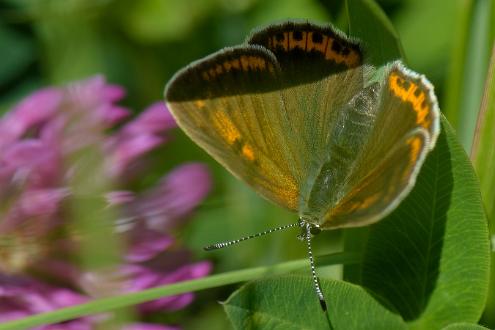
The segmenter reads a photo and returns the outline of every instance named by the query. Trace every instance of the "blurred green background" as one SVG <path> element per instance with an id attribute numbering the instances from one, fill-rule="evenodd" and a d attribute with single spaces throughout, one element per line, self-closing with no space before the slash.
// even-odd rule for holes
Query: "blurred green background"
<path id="1" fill-rule="evenodd" d="M 111 83 L 123 85 L 129 93 L 123 104 L 138 112 L 150 103 L 162 99 L 164 85 L 178 69 L 223 47 L 242 43 L 251 29 L 288 18 L 300 18 L 332 23 L 344 31 L 348 30 L 344 1 L 330 0 L 31 0 L 4 0 L 0 5 L 0 112 L 6 111 L 20 98 L 36 88 L 52 84 L 61 84 L 100 73 L 104 74 Z M 201 247 L 214 242 L 226 240 L 296 221 L 296 216 L 269 204 L 236 180 L 177 130 L 174 141 L 155 154 L 154 170 L 143 174 L 142 185 L 147 186 L 177 164 L 188 161 L 201 161 L 208 164 L 214 176 L 214 191 L 186 226 L 175 234 L 196 253 L 198 259 L 209 259 L 215 262 L 215 273 L 306 257 L 305 243 L 296 240 L 297 229 L 248 242 L 221 251 L 205 253 Z M 491 1 L 441 0 L 382 0 L 378 2 L 391 20 L 400 37 L 407 63 L 412 69 L 426 75 L 434 84 L 442 109 L 449 108 L 454 125 L 465 119 L 456 117 L 456 108 L 462 103 L 479 107 L 484 77 L 473 77 L 468 87 L 473 89 L 471 99 L 461 101 L 457 91 L 462 88 L 461 78 L 467 74 L 459 63 L 471 62 L 485 73 L 489 47 L 481 40 L 482 47 L 471 60 L 465 46 L 480 47 L 476 39 L 467 37 L 476 31 L 466 30 L 466 21 L 476 18 L 475 28 L 483 29 L 489 20 L 484 20 L 484 6 Z M 189 329 L 201 328 L 206 323 L 210 329 L 230 328 L 218 301 L 225 300 L 235 287 L 231 286 L 199 293 L 197 301 L 185 310 L 163 316 L 167 322 L 180 324 Z M 326 232 L 314 239 L 316 254 L 322 254 L 341 249 L 341 232 Z M 339 268 L 322 269 L 338 277 Z M 467 137 L 463 144 L 469 149 L 470 142 Z"/>

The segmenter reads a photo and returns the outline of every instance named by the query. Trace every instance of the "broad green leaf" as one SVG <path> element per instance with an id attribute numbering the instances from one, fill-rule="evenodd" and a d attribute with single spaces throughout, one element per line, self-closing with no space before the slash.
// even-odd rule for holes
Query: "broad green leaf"
<path id="1" fill-rule="evenodd" d="M 321 309 L 313 287 L 312 280 L 309 276 L 281 276 L 250 282 L 232 294 L 224 304 L 224 308 L 235 329 L 306 329 L 310 330 L 321 329 L 329 329 L 329 320 Z M 406 329 L 406 324 L 400 317 L 386 309 L 375 300 L 365 290 L 358 286 L 340 281 L 321 279 L 321 285 L 326 297 L 331 324 L 336 329 Z"/>
<path id="2" fill-rule="evenodd" d="M 495 118 L 495 41 L 494 44 L 490 64 L 486 77 L 485 89 L 481 108 L 479 114 L 477 127 L 471 152 L 471 157 L 477 174 L 480 180 L 481 191 L 488 220 L 490 225 L 492 241 L 495 244 L 495 147 L 494 143 L 495 139 L 495 132 L 494 128 Z M 492 258 L 491 269 L 490 288 L 483 321 L 491 327 L 495 327 L 495 251 L 492 249 L 491 260 Z"/>
<path id="3" fill-rule="evenodd" d="M 403 53 L 399 38 L 393 26 L 379 6 L 372 0 L 347 0 L 346 4 L 349 22 L 350 35 L 359 38 L 364 44 L 366 54 L 368 62 L 378 67 L 399 58 L 404 58 Z"/>
<path id="4" fill-rule="evenodd" d="M 480 330 L 489 329 L 477 324 L 465 323 L 453 323 L 441 329 L 444 330 Z"/>
<path id="5" fill-rule="evenodd" d="M 489 248 L 488 231 L 481 201 L 479 187 L 472 167 L 463 149 L 456 140 L 452 129 L 446 120 L 442 117 L 442 130 L 435 148 L 427 158 L 418 177 L 416 185 L 410 194 L 392 214 L 371 228 L 364 256 L 362 280 L 363 285 L 388 301 L 410 324 L 412 329 L 437 329 L 454 322 L 475 322 L 479 319 L 487 296 L 489 267 Z"/>

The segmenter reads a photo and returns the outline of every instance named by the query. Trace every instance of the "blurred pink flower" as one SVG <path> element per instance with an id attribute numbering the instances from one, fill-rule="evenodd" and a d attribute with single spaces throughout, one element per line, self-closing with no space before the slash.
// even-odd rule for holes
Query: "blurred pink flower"
<path id="1" fill-rule="evenodd" d="M 0 250 L 0 323 L 10 320 L 83 302 L 101 294 L 101 288 L 118 282 L 120 291 L 132 292 L 170 283 L 202 277 L 212 271 L 210 262 L 194 262 L 190 254 L 170 234 L 171 230 L 182 224 L 209 192 L 211 185 L 209 173 L 205 165 L 192 163 L 180 165 L 164 176 L 155 186 L 141 192 L 131 189 L 133 177 L 146 171 L 146 154 L 170 140 L 169 130 L 177 125 L 162 102 L 154 103 L 134 119 L 116 128 L 131 112 L 115 103 L 126 95 L 122 87 L 108 84 L 101 75 L 62 88 L 46 88 L 31 94 L 0 119 L 0 239 L 10 248 Z M 117 208 L 119 216 L 114 225 L 115 232 L 124 239 L 127 247 L 121 258 L 121 265 L 109 274 L 95 273 L 81 269 L 66 256 L 76 253 L 78 242 L 66 233 L 70 218 L 66 205 L 78 201 L 71 182 L 80 169 L 80 162 L 84 162 L 84 150 L 89 147 L 99 148 L 102 156 L 102 172 L 117 190 L 104 192 L 101 198 L 111 208 Z M 137 306 L 141 313 L 182 309 L 194 299 L 192 293 L 164 298 Z M 64 323 L 64 329 L 91 329 L 99 318 L 91 317 Z M 142 323 L 126 325 L 125 330 L 176 329 L 172 327 Z M 44 275 L 43 279 L 28 275 L 30 269 Z M 43 281 L 50 278 L 50 285 Z M 52 329 L 48 326 L 39 329 Z"/>

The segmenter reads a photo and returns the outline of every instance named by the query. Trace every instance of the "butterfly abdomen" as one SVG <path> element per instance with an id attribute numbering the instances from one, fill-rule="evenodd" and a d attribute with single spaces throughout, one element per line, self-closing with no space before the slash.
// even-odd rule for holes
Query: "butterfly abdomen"
<path id="1" fill-rule="evenodd" d="M 328 153 L 319 163 L 314 166 L 315 172 L 312 179 L 308 177 L 307 188 L 308 194 L 301 210 L 301 214 L 319 219 L 344 196 L 348 176 L 352 173 L 357 158 L 361 151 L 372 129 L 375 118 L 374 113 L 378 99 L 379 84 L 373 84 L 364 89 L 354 97 L 339 111 L 335 113 L 334 124 L 327 137 Z"/>

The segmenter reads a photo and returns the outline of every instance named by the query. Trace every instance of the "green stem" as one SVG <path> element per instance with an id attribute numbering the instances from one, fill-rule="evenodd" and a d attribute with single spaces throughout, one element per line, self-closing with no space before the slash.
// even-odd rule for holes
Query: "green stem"
<path id="1" fill-rule="evenodd" d="M 163 297 L 170 296 L 217 287 L 250 280 L 263 276 L 281 274 L 297 270 L 305 267 L 309 269 L 309 263 L 308 259 L 301 259 L 271 266 L 263 267 L 258 267 L 235 271 L 214 275 L 199 279 L 182 282 L 127 294 L 100 299 L 46 313 L 40 314 L 9 322 L 0 325 L 0 330 L 26 329 L 38 326 L 66 321 L 88 315 L 100 313 L 157 299 Z M 359 255 L 345 252 L 322 256 L 317 259 L 317 266 L 358 263 L 360 260 Z"/>

